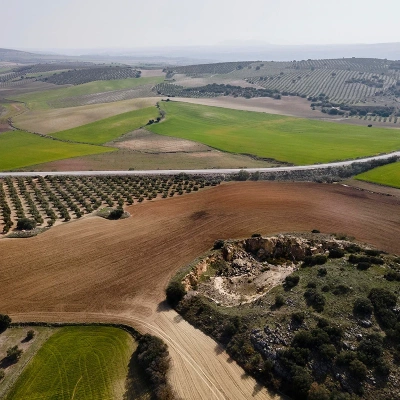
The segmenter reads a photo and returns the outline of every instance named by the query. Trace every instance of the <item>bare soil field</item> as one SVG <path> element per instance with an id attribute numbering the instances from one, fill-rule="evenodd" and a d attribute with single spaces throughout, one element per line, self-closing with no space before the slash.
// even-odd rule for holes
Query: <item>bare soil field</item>
<path id="1" fill-rule="evenodd" d="M 359 191 L 351 187 L 306 183 L 243 182 L 225 184 L 188 196 L 132 206 L 127 208 L 133 217 L 123 220 L 109 221 L 95 216 L 62 226 L 54 227 L 51 231 L 30 239 L 4 239 L 0 241 L 0 272 L 3 284 L 9 290 L 0 292 L 1 309 L 15 320 L 84 321 L 120 321 L 160 336 L 168 343 L 173 361 L 172 384 L 181 397 L 187 399 L 229 399 L 270 398 L 268 394 L 241 370 L 214 341 L 192 327 L 164 304 L 164 289 L 169 279 L 177 270 L 208 250 L 217 238 L 244 238 L 256 232 L 270 234 L 318 229 L 322 232 L 341 232 L 389 252 L 400 253 L 400 202 L 399 198 Z"/>
<path id="2" fill-rule="evenodd" d="M 119 140 L 110 143 L 108 144 L 119 148 L 151 153 L 201 152 L 211 151 L 211 148 L 203 144 L 197 142 L 155 134 L 145 129 L 138 129 L 131 133 L 125 135 Z"/>
<path id="3" fill-rule="evenodd" d="M 163 69 L 150 69 L 152 70 L 141 69 L 139 68 L 141 72 L 141 77 L 152 77 L 165 76 L 165 73 L 161 70 Z"/>
<path id="4" fill-rule="evenodd" d="M 34 111 L 28 111 L 14 118 L 14 124 L 20 128 L 26 130 L 46 134 L 52 133 L 73 128 L 113 116 L 119 114 L 155 105 L 157 101 L 155 98 L 143 98 L 118 102 L 66 108 Z"/>
<path id="5" fill-rule="evenodd" d="M 131 150 L 127 148 L 122 148 L 118 151 L 103 154 L 98 156 L 87 156 L 68 159 L 45 163 L 27 167 L 21 170 L 30 171 L 72 171 L 95 170 L 126 170 L 130 169 L 141 170 L 174 169 L 197 169 L 220 168 L 234 168 L 269 167 L 278 165 L 267 161 L 254 159 L 248 156 L 227 153 L 213 149 L 197 152 L 173 152 L 169 153 L 161 152 L 148 153 Z"/>
<path id="6" fill-rule="evenodd" d="M 347 185 L 358 189 L 362 191 L 372 192 L 375 193 L 379 193 L 390 196 L 400 197 L 400 189 L 395 188 L 387 186 L 380 185 L 364 181 L 354 179 L 350 179 L 348 180 L 343 182 L 344 185 Z"/>
<path id="7" fill-rule="evenodd" d="M 60 88 L 65 86 L 56 85 L 39 81 L 35 81 L 33 82 L 32 81 L 18 85 L 0 88 L 0 98 L 7 98 L 11 96 L 16 96 L 22 94 L 37 92 L 51 90 L 56 90 Z"/>

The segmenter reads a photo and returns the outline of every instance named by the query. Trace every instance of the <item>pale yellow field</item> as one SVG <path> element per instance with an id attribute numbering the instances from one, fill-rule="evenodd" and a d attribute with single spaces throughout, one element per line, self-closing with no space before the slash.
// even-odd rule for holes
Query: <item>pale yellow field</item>
<path id="1" fill-rule="evenodd" d="M 28 131 L 48 134 L 64 130 L 73 128 L 113 116 L 122 113 L 155 105 L 159 99 L 155 98 L 141 98 L 109 103 L 88 105 L 84 106 L 44 110 L 28 111 L 14 118 L 14 124 L 20 128 Z"/>

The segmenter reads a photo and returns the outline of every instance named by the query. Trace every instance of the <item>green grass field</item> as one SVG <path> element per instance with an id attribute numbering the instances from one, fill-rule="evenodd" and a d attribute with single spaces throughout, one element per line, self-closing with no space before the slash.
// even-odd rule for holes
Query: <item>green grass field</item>
<path id="1" fill-rule="evenodd" d="M 158 124 L 151 125 L 147 129 L 160 134 L 193 140 L 228 152 L 252 154 L 261 157 L 271 158 L 299 165 L 329 162 L 337 160 L 353 159 L 359 157 L 368 156 L 400 149 L 400 130 L 395 129 L 373 128 L 341 124 L 261 113 L 235 110 L 175 102 L 160 102 L 161 107 L 167 112 L 166 120 Z"/>
<path id="2" fill-rule="evenodd" d="M 37 399 L 78 400 L 101 400 L 122 398 L 125 391 L 125 382 L 128 372 L 128 365 L 132 354 L 136 347 L 136 343 L 128 333 L 120 329 L 109 327 L 66 327 L 61 329 L 47 340 L 24 370 L 6 397 L 7 400 Z"/>
<path id="3" fill-rule="evenodd" d="M 10 170 L 46 162 L 87 155 L 103 153 L 114 151 L 114 149 L 110 148 L 83 144 L 67 143 L 55 140 L 44 138 L 36 135 L 21 131 L 8 131 L 0 134 L 0 170 Z"/>
<path id="4" fill-rule="evenodd" d="M 371 170 L 356 176 L 355 179 L 379 184 L 393 187 L 400 188 L 400 162 L 395 162 L 397 163 L 390 164 L 380 167 Z"/>
<path id="5" fill-rule="evenodd" d="M 115 80 L 90 82 L 85 84 L 67 87 L 61 87 L 56 89 L 15 96 L 11 98 L 26 103 L 29 109 L 33 110 L 53 108 L 48 104 L 55 100 L 97 93 L 133 88 L 148 84 L 156 84 L 161 82 L 165 79 L 162 77 L 146 77 L 142 78 L 138 78 Z"/>
<path id="6" fill-rule="evenodd" d="M 103 144 L 117 138 L 146 124 L 150 119 L 154 119 L 158 117 L 158 109 L 155 107 L 149 107 L 120 114 L 101 120 L 75 128 L 55 133 L 51 136 L 61 139 L 94 144 Z"/>

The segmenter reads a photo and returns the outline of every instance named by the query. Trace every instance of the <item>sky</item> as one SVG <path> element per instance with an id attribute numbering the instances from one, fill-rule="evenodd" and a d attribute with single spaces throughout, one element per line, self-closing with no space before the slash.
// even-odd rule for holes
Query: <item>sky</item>
<path id="1" fill-rule="evenodd" d="M 2 7 L 0 30 L 0 48 L 30 49 L 138 48 L 172 46 L 193 46 L 231 44 L 265 44 L 288 45 L 377 43 L 400 42 L 400 29 L 399 24 L 400 0 L 339 0 L 329 1 L 307 0 L 109 0 L 15 0 Z"/>

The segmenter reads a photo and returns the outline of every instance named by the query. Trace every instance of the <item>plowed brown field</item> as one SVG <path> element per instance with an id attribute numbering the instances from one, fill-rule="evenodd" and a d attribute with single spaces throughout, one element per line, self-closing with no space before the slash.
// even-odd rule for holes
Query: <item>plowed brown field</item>
<path id="1" fill-rule="evenodd" d="M 400 253 L 400 199 L 356 190 L 349 187 L 303 183 L 244 182 L 226 184 L 184 197 L 133 206 L 129 210 L 133 217 L 125 220 L 112 221 L 91 217 L 54 228 L 39 236 L 29 239 L 5 239 L 0 241 L 0 275 L 3 289 L 0 293 L 1 311 L 11 314 L 14 320 L 93 321 L 120 321 L 160 336 L 169 344 L 173 362 L 171 378 L 174 387 L 180 396 L 186 399 L 228 399 L 271 398 L 264 389 L 259 388 L 254 380 L 245 376 L 240 368 L 209 338 L 189 325 L 163 303 L 165 286 L 174 272 L 211 247 L 215 239 L 244 237 L 255 232 L 266 234 L 317 229 L 323 232 L 342 232 L 387 251 Z M 199 211 L 205 211 L 198 220 Z"/>

